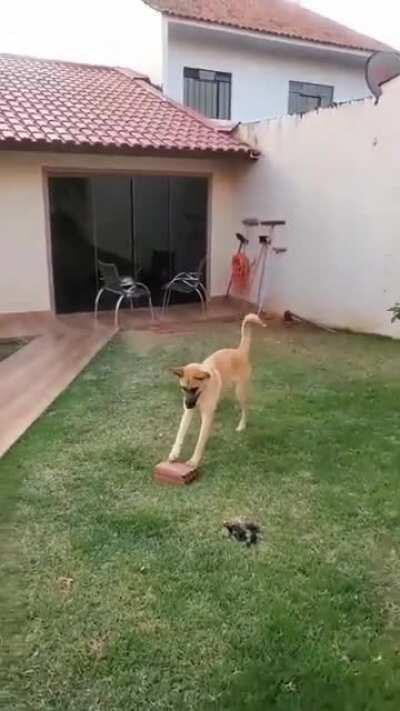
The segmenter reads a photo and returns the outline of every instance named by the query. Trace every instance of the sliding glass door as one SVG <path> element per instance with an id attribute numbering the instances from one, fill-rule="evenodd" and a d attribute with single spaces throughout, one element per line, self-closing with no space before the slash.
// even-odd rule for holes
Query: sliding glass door
<path id="1" fill-rule="evenodd" d="M 126 176 L 97 176 L 90 179 L 92 195 L 93 235 L 93 240 L 95 248 L 95 261 L 93 268 L 98 277 L 97 261 L 115 264 L 121 275 L 133 275 L 133 263 L 132 214 L 131 185 L 131 178 Z M 114 294 L 105 292 L 101 297 L 100 308 L 104 310 L 114 308 L 116 299 Z"/>
<path id="2" fill-rule="evenodd" d="M 199 266 L 206 256 L 207 238 L 207 181 L 196 178 L 177 177 L 170 179 L 170 250 L 175 256 L 173 268 L 176 272 L 185 271 L 197 271 Z M 203 279 L 207 278 L 204 271 Z"/>
<path id="3" fill-rule="evenodd" d="M 207 180 L 202 178 L 143 175 L 101 175 L 82 177 L 53 177 L 49 179 L 50 216 L 54 288 L 57 313 L 92 310 L 98 284 L 98 260 L 115 264 L 122 275 L 130 275 L 149 285 L 155 305 L 161 303 L 163 286 L 177 271 L 195 271 L 206 254 L 207 244 Z M 102 308 L 112 308 L 113 296 L 103 298 Z"/>
<path id="4" fill-rule="evenodd" d="M 170 247 L 169 205 L 170 199 L 170 179 L 165 176 L 144 176 L 136 176 L 133 180 L 134 228 L 134 240 L 135 262 L 139 275 L 139 280 L 145 283 L 151 291 L 154 304 L 160 303 L 160 296 L 162 285 L 166 283 L 174 272 L 174 256 L 171 252 Z"/>
<path id="5" fill-rule="evenodd" d="M 90 182 L 85 178 L 51 178 L 49 184 L 50 222 L 54 292 L 56 311 L 62 313 L 91 310 L 97 283 L 95 266 L 95 249 L 93 237 L 92 200 Z"/>

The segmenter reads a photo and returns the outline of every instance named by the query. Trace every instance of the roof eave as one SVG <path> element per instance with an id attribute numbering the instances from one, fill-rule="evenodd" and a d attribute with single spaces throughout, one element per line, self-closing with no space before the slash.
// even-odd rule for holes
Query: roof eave
<path id="1" fill-rule="evenodd" d="M 241 27 L 231 24 L 223 22 L 212 22 L 208 20 L 195 19 L 188 16 L 174 14 L 170 11 L 161 11 L 161 13 L 176 23 L 198 27 L 206 27 L 217 30 L 224 30 L 233 33 L 247 36 L 271 38 L 291 46 L 296 45 L 304 47 L 310 47 L 351 54 L 365 57 L 378 50 L 378 47 L 365 47 L 342 44 L 331 41 L 324 41 L 310 38 L 306 38 L 293 34 L 269 31 L 260 29 Z M 392 48 L 382 43 L 381 50 L 390 50 Z"/>
<path id="2" fill-rule="evenodd" d="M 40 140 L 36 141 L 8 139 L 0 142 L 0 151 L 37 152 L 68 154 L 104 155 L 111 156 L 163 157 L 168 158 L 195 158 L 208 159 L 219 158 L 246 160 L 256 160 L 260 155 L 259 151 L 243 147 L 228 149 L 180 149 L 176 147 L 167 148 L 135 147 L 111 145 L 95 145 L 88 143 L 75 144 L 56 141 L 49 142 Z"/>

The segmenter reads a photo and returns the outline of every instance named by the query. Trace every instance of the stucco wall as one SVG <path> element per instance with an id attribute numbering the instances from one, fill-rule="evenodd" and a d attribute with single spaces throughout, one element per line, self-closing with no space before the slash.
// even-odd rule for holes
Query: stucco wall
<path id="1" fill-rule="evenodd" d="M 224 292 L 229 268 L 229 258 L 233 228 L 232 187 L 232 172 L 229 161 L 214 161 L 204 160 L 83 156 L 6 152 L 0 152 L 0 313 L 48 310 L 52 308 L 52 286 L 50 249 L 47 231 L 46 185 L 43 170 L 74 171 L 119 171 L 203 175 L 210 177 L 209 206 L 209 282 L 211 295 L 218 295 Z"/>
<path id="2" fill-rule="evenodd" d="M 252 215 L 267 219 L 282 218 L 287 221 L 286 227 L 279 229 L 276 246 L 288 246 L 287 254 L 270 256 L 266 281 L 266 309 L 281 314 L 286 308 L 329 325 L 361 331 L 397 335 L 400 330 L 396 324 L 392 326 L 386 310 L 400 298 L 400 79 L 385 85 L 384 95 L 377 107 L 371 99 L 334 109 L 327 109 L 301 117 L 288 117 L 247 126 L 243 131 L 244 137 L 256 142 L 265 153 L 251 172 L 246 170 L 238 176 L 235 200 L 237 227 L 244 216 Z"/>
<path id="3" fill-rule="evenodd" d="M 49 309 L 49 286 L 45 231 L 44 205 L 40 168 L 38 162 L 13 160 L 11 156 L 0 153 L 0 312 L 13 312 Z"/>
<path id="4" fill-rule="evenodd" d="M 183 67 L 199 68 L 232 73 L 232 120 L 249 121 L 280 116 L 288 112 L 289 80 L 334 85 L 334 100 L 339 101 L 364 97 L 369 93 L 364 78 L 364 58 L 351 58 L 347 55 L 312 49 L 300 51 L 282 44 L 278 49 L 259 40 L 244 42 L 239 36 L 217 30 L 213 32 L 197 29 L 196 33 L 180 26 L 175 28 L 172 24 L 169 29 L 168 48 L 168 63 L 164 86 L 165 94 L 178 101 L 183 102 Z"/>

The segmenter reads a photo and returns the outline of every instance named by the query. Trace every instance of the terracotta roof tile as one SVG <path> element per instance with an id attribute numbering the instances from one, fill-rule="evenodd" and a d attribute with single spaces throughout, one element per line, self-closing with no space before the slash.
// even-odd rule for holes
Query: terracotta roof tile
<path id="1" fill-rule="evenodd" d="M 349 48 L 370 51 L 389 48 L 387 46 L 371 38 L 356 32 L 332 20 L 322 16 L 290 0 L 143 0 L 149 5 L 155 9 L 176 17 L 235 27 L 241 29 Z"/>
<path id="2" fill-rule="evenodd" d="M 110 152 L 138 153 L 167 152 L 181 154 L 253 155 L 252 148 L 235 138 L 229 130 L 217 128 L 212 122 L 168 99 L 141 75 L 131 71 L 101 66 L 79 64 L 0 54 L 0 148 L 44 148 L 84 151 L 93 148 Z"/>

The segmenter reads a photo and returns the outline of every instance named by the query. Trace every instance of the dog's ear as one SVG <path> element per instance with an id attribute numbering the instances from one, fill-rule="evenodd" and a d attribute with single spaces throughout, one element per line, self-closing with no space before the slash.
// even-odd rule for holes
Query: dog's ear
<path id="1" fill-rule="evenodd" d="M 172 370 L 173 374 L 177 376 L 178 378 L 182 378 L 184 373 L 184 369 L 182 368 L 176 368 Z"/>

